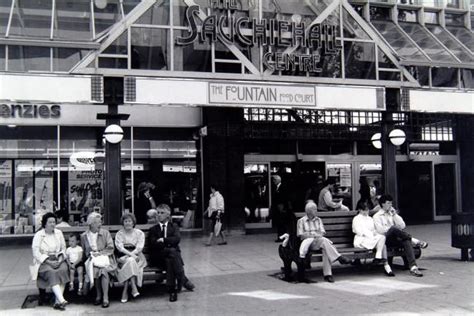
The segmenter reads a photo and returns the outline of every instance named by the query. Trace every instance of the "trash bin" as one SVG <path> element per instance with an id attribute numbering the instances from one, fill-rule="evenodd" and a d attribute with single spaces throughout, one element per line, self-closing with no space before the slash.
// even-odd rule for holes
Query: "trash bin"
<path id="1" fill-rule="evenodd" d="M 453 214 L 451 223 L 452 239 L 452 247 L 459 248 L 461 249 L 461 260 L 465 261 L 469 260 L 468 255 L 468 250 L 474 248 L 474 213 L 456 213 L 458 214 Z"/>

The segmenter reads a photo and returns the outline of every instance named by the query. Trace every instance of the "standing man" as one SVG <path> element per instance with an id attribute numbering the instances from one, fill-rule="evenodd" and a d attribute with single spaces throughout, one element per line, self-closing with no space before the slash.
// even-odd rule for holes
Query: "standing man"
<path id="1" fill-rule="evenodd" d="M 285 187 L 282 183 L 281 177 L 278 175 L 272 175 L 272 181 L 274 188 L 272 192 L 271 209 L 271 215 L 273 227 L 277 229 L 277 236 L 274 242 L 280 242 L 279 237 L 286 232 L 286 223 L 289 218 L 291 210 L 290 209 L 289 197 Z"/>
<path id="2" fill-rule="evenodd" d="M 328 178 L 325 183 L 325 187 L 321 191 L 319 195 L 318 202 L 318 211 L 349 211 L 348 207 L 342 204 L 342 200 L 339 201 L 333 200 L 332 191 L 334 189 L 336 182 L 334 178 Z"/>
<path id="3" fill-rule="evenodd" d="M 382 195 L 379 200 L 380 206 L 380 210 L 373 216 L 375 227 L 378 233 L 386 236 L 386 246 L 399 246 L 403 247 L 406 259 L 407 259 L 410 270 L 410 274 L 417 277 L 422 277 L 423 275 L 419 270 L 416 263 L 413 247 L 414 245 L 425 249 L 428 245 L 426 242 L 413 238 L 405 231 L 406 225 L 403 219 L 393 207 L 393 198 L 389 195 Z"/>
<path id="4" fill-rule="evenodd" d="M 168 205 L 164 204 L 157 205 L 156 214 L 158 224 L 150 228 L 148 239 L 148 244 L 151 250 L 150 255 L 151 265 L 166 269 L 167 275 L 167 279 L 166 283 L 169 294 L 169 301 L 173 302 L 177 301 L 177 294 L 181 289 L 182 286 L 191 291 L 194 289 L 194 285 L 187 279 L 184 273 L 183 262 L 179 246 L 180 240 L 180 234 L 179 227 L 170 221 L 171 217 L 171 211 Z"/>
<path id="5" fill-rule="evenodd" d="M 324 237 L 326 232 L 322 220 L 316 216 L 317 206 L 314 202 L 308 202 L 305 207 L 306 215 L 298 220 L 297 225 L 297 235 L 302 241 L 299 249 L 300 257 L 300 261 L 304 261 L 309 250 L 322 250 L 323 258 L 323 271 L 324 279 L 328 282 L 333 283 L 334 279 L 332 275 L 332 263 L 338 261 L 342 264 L 350 264 L 352 261 L 339 253 L 330 240 Z M 305 281 L 304 272 L 304 264 L 298 264 L 298 281 Z"/>

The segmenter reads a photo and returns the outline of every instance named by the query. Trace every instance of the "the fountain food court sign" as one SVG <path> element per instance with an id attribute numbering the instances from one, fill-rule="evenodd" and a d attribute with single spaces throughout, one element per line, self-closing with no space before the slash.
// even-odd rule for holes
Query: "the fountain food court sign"
<path id="1" fill-rule="evenodd" d="M 239 44 L 245 47 L 260 46 L 273 47 L 263 55 L 263 63 L 268 70 L 275 71 L 295 71 L 317 73 L 323 71 L 318 66 L 322 54 L 327 55 L 336 54 L 342 47 L 336 38 L 338 31 L 338 26 L 322 24 L 309 24 L 299 21 L 290 21 L 274 19 L 258 19 L 246 17 L 236 17 L 231 13 L 238 8 L 235 0 L 209 0 L 211 9 L 226 12 L 221 12 L 207 16 L 199 23 L 202 18 L 200 6 L 192 5 L 187 8 L 185 19 L 190 29 L 189 35 L 176 38 L 176 45 L 188 45 L 197 40 L 201 42 L 209 41 L 215 42 L 219 39 L 225 44 L 231 45 Z M 311 53 L 293 52 L 291 48 L 297 46 L 304 48 L 309 48 Z M 276 50 L 281 47 L 286 51 L 280 52 Z M 301 20 L 301 18 L 296 18 L 292 20 Z"/>

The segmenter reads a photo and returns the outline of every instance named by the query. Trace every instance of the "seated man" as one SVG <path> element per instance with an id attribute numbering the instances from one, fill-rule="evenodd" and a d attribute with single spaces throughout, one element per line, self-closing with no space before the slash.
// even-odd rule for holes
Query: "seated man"
<path id="1" fill-rule="evenodd" d="M 349 211 L 348 207 L 342 204 L 342 200 L 338 199 L 333 199 L 333 196 L 331 190 L 334 190 L 336 183 L 334 178 L 327 179 L 323 188 L 320 192 L 318 200 L 318 205 L 319 211 Z"/>
<path id="2" fill-rule="evenodd" d="M 379 200 L 380 208 L 373 218 L 376 230 L 380 234 L 385 235 L 386 239 L 386 244 L 388 247 L 393 246 L 397 247 L 402 246 L 412 275 L 418 277 L 422 277 L 423 275 L 419 270 L 416 264 L 415 256 L 413 246 L 418 246 L 425 249 L 429 244 L 414 238 L 404 230 L 406 226 L 402 218 L 392 206 L 393 198 L 389 195 L 382 195 Z"/>
<path id="3" fill-rule="evenodd" d="M 336 261 L 338 261 L 342 264 L 349 264 L 353 262 L 339 253 L 330 240 L 324 237 L 325 231 L 322 220 L 316 216 L 317 206 L 314 202 L 308 202 L 305 207 L 306 216 L 305 216 L 298 220 L 297 225 L 297 236 L 301 238 L 302 242 L 300 248 L 300 261 L 303 261 L 308 251 L 322 249 L 323 259 L 323 269 L 324 279 L 328 282 L 333 283 L 334 279 L 332 275 L 332 269 L 331 264 Z M 298 277 L 301 278 L 304 274 L 304 265 L 300 264 L 298 267 Z"/>
<path id="4" fill-rule="evenodd" d="M 167 275 L 166 284 L 170 295 L 169 299 L 171 303 L 177 301 L 177 294 L 183 285 L 187 290 L 193 290 L 194 286 L 186 277 L 184 273 L 183 262 L 181 255 L 179 246 L 180 238 L 180 234 L 179 227 L 170 221 L 171 215 L 171 211 L 168 205 L 164 204 L 160 204 L 156 210 L 156 215 L 158 224 L 150 228 L 148 239 L 148 244 L 150 248 L 150 261 L 151 266 L 155 266 L 166 269 Z"/>

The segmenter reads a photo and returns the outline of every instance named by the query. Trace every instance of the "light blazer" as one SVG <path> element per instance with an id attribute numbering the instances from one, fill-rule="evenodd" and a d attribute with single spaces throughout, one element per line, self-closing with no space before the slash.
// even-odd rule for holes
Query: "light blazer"
<path id="1" fill-rule="evenodd" d="M 48 249 L 49 249 L 46 238 L 46 233 L 44 229 L 42 229 L 35 233 L 32 243 L 33 261 L 33 265 L 30 270 L 32 279 L 36 281 L 38 272 L 40 266 L 48 257 Z M 56 254 L 61 254 L 65 257 L 66 244 L 64 238 L 62 231 L 58 229 L 54 229 L 54 234 L 56 241 L 55 250 Z"/>

